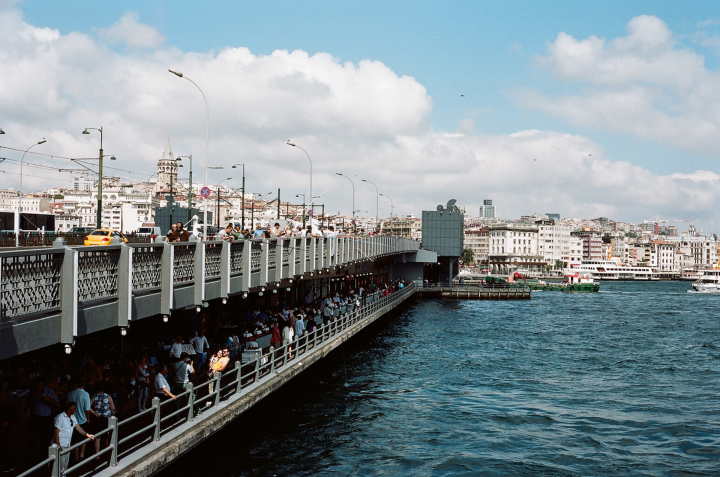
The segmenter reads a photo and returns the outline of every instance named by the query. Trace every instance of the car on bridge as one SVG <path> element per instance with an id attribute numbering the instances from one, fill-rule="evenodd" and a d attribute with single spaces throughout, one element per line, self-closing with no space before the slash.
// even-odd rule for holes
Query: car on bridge
<path id="1" fill-rule="evenodd" d="M 98 229 L 93 231 L 85 237 L 84 244 L 85 246 L 102 245 L 110 245 L 112 238 L 119 237 L 123 243 L 127 243 L 127 239 L 119 232 L 114 230 L 106 229 Z"/>

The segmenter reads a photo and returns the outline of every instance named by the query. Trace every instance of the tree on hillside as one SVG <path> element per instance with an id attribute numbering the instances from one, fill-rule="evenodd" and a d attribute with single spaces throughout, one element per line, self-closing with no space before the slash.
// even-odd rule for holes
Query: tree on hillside
<path id="1" fill-rule="evenodd" d="M 469 248 L 464 248 L 460 257 L 461 259 L 464 264 L 469 264 L 473 262 L 474 260 L 474 252 Z"/>

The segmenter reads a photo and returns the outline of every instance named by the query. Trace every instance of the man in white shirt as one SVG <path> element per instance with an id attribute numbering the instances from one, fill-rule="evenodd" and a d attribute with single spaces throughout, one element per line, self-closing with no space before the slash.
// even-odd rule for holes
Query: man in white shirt
<path id="1" fill-rule="evenodd" d="M 155 395 L 159 397 L 163 401 L 169 398 L 176 399 L 177 397 L 171 392 L 170 387 L 166 379 L 166 376 L 168 372 L 167 366 L 163 365 L 160 370 L 156 375 L 154 379 L 154 387 Z"/>
<path id="2" fill-rule="evenodd" d="M 218 235 L 223 241 L 227 241 L 232 242 L 234 241 L 234 238 L 232 234 L 233 229 L 233 225 L 231 223 L 227 225 L 225 229 L 220 231 Z"/>
<path id="3" fill-rule="evenodd" d="M 207 339 L 204 334 L 204 330 L 201 330 L 191 341 L 198 357 L 198 371 L 202 366 L 207 360 L 207 349 L 209 349 L 209 343 Z"/>
<path id="4" fill-rule="evenodd" d="M 94 435 L 84 431 L 75 418 L 74 415 L 77 410 L 77 405 L 72 401 L 67 401 L 63 407 L 63 411 L 55 417 L 54 426 L 53 443 L 60 447 L 61 452 L 65 448 L 70 446 L 73 430 L 94 441 Z M 60 457 L 60 470 L 61 474 L 67 469 L 70 455 L 68 452 L 67 454 Z"/>
<path id="5" fill-rule="evenodd" d="M 178 336 L 176 339 L 175 343 L 172 344 L 169 354 L 171 359 L 175 360 L 179 359 L 182 353 L 182 336 Z"/>

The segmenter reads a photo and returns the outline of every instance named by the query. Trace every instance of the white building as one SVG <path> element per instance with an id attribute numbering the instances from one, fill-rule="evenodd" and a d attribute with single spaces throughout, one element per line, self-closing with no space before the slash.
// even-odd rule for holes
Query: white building
<path id="1" fill-rule="evenodd" d="M 543 256 L 544 260 L 554 268 L 557 261 L 567 262 L 566 258 L 570 255 L 571 226 L 558 224 L 553 221 L 543 221 L 538 224 L 538 254 Z"/>
<path id="2" fill-rule="evenodd" d="M 538 226 L 527 224 L 505 224 L 491 225 L 490 227 L 488 263 L 491 273 L 508 274 L 515 272 L 535 274 L 543 272 L 547 264 L 543 257 L 538 252 Z"/>
<path id="3" fill-rule="evenodd" d="M 489 252 L 490 232 L 487 227 L 482 228 L 464 229 L 464 238 L 463 247 L 473 251 L 474 259 L 474 263 L 482 263 L 487 262 Z"/>

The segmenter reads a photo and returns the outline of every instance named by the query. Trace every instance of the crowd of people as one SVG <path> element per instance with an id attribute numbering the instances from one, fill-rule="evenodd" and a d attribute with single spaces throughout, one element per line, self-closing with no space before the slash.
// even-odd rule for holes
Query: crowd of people
<path id="1" fill-rule="evenodd" d="M 296 342 L 303 336 L 336 319 L 339 311 L 348 312 L 362 306 L 368 294 L 375 293 L 386 295 L 404 286 L 402 282 L 377 282 L 361 284 L 357 290 L 336 291 L 333 295 L 316 288 L 310 291 L 302 304 L 292 306 L 281 300 L 272 305 L 263 304 L 233 313 L 200 319 L 196 331 L 177 335 L 172 341 L 142 336 L 121 345 L 120 349 L 98 342 L 88 352 L 36 360 L 16 359 L 0 364 L 0 471 L 8 472 L 21 467 L 28 467 L 46 458 L 48 445 L 53 443 L 64 449 L 76 442 L 90 438 L 93 449 L 89 452 L 83 444 L 60 462 L 64 467 L 87 458 L 100 458 L 94 455 L 109 444 L 106 437 L 95 439 L 93 435 L 108 427 L 108 420 L 112 415 L 127 416 L 148 409 L 154 395 L 162 401 L 174 400 L 187 389 L 189 382 L 203 382 L 224 371 L 246 349 L 288 346 L 289 358 L 296 353 Z"/>

